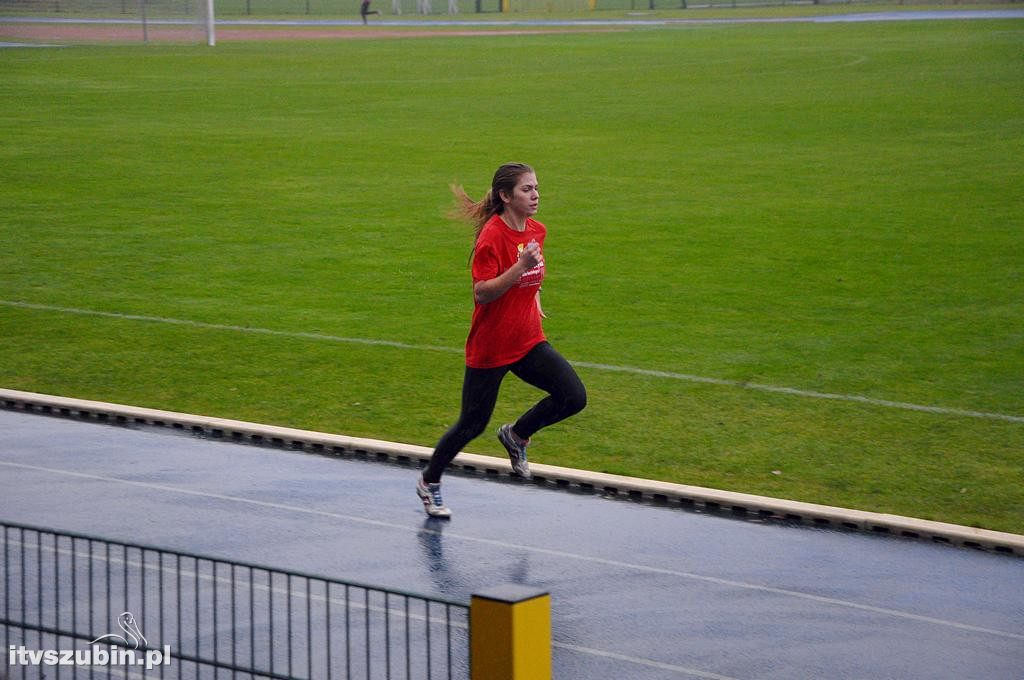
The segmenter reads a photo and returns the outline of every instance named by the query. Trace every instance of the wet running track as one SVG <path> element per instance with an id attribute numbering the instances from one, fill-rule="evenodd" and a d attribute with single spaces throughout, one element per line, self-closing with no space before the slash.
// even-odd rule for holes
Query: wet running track
<path id="1" fill-rule="evenodd" d="M 451 522 L 427 521 L 413 489 L 416 472 L 409 468 L 202 439 L 179 433 L 113 426 L 0 410 L 0 519 L 260 564 L 467 601 L 472 593 L 501 582 L 540 587 L 552 593 L 553 678 L 595 680 L 865 678 L 1018 680 L 1024 676 L 1024 559 L 901 539 L 733 519 L 482 478 L 453 476 L 445 480 L 445 498 L 456 514 Z"/>

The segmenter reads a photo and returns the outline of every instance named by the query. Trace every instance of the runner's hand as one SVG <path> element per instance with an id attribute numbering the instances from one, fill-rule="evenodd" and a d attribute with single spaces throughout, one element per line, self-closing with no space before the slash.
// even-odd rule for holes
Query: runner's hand
<path id="1" fill-rule="evenodd" d="M 525 271 L 532 269 L 540 263 L 541 259 L 541 252 L 539 244 L 532 239 L 526 246 L 519 256 L 519 263 L 521 263 Z"/>

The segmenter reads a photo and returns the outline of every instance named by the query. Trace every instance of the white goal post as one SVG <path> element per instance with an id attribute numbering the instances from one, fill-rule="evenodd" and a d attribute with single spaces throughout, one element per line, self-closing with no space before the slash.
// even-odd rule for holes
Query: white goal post
<path id="1" fill-rule="evenodd" d="M 0 37 L 5 40 L 12 39 L 58 44 L 162 42 L 216 45 L 214 0 L 0 0 L 0 17 L 5 17 L 0 26 Z"/>
<path id="2" fill-rule="evenodd" d="M 206 10 L 205 24 L 207 39 L 207 46 L 216 46 L 215 29 L 214 0 L 205 0 Z"/>

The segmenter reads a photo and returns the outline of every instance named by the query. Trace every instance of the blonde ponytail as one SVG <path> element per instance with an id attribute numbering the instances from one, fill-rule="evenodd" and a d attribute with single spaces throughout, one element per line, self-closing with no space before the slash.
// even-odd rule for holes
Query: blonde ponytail
<path id="1" fill-rule="evenodd" d="M 504 205 L 500 198 L 495 199 L 493 190 L 489 190 L 481 201 L 473 201 L 467 194 L 462 186 L 454 184 L 450 186 L 456 200 L 456 206 L 449 216 L 466 222 L 472 226 L 474 231 L 474 247 L 483 227 L 492 216 L 502 212 Z"/>

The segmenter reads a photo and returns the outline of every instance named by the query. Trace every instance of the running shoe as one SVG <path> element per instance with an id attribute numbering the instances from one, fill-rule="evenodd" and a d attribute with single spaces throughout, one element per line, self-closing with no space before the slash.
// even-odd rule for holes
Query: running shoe
<path id="1" fill-rule="evenodd" d="M 497 437 L 508 453 L 512 466 L 513 473 L 525 479 L 531 478 L 527 456 L 526 447 L 530 444 L 529 440 L 522 444 L 518 443 L 512 433 L 512 424 L 504 424 L 498 430 Z"/>
<path id="2" fill-rule="evenodd" d="M 450 518 L 452 513 L 443 503 L 440 483 L 428 484 L 420 477 L 417 482 L 416 491 L 423 503 L 427 516 L 441 518 Z"/>

